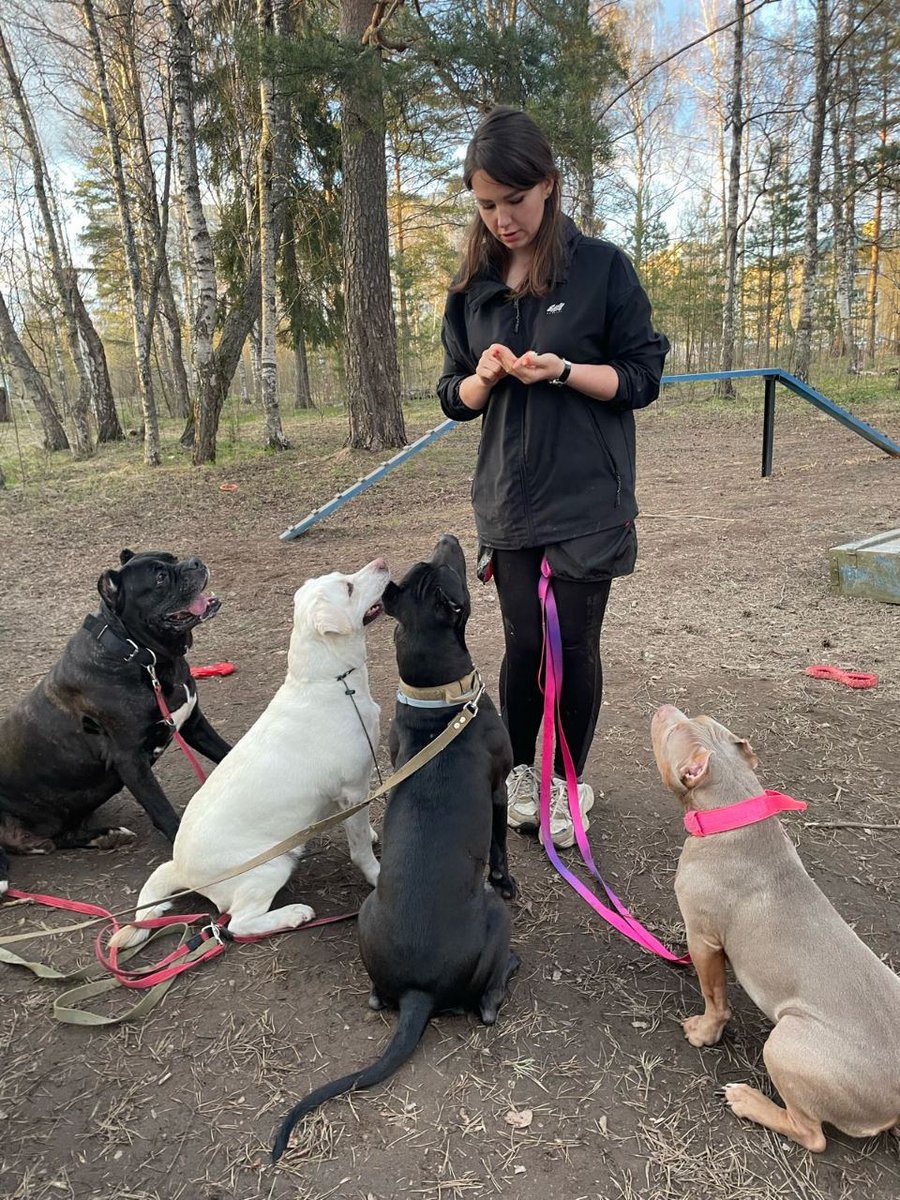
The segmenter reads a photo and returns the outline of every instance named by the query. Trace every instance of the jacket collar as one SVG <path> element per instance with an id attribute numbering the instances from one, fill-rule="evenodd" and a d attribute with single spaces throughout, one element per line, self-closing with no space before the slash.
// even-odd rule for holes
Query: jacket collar
<path id="1" fill-rule="evenodd" d="M 470 310 L 477 311 L 499 295 L 505 295 L 510 291 L 495 269 L 487 269 L 472 280 L 466 291 L 466 300 Z M 562 227 L 563 255 L 558 276 L 553 282 L 555 287 L 567 280 L 572 261 L 578 244 L 584 238 L 572 219 L 564 215 L 562 219 Z"/>

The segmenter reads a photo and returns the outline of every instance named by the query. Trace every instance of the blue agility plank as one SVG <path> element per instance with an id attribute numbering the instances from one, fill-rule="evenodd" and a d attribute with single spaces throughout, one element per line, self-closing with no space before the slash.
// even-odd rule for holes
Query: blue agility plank
<path id="1" fill-rule="evenodd" d="M 790 390 L 837 420 L 846 427 L 858 434 L 891 456 L 900 457 L 900 445 L 873 427 L 861 420 L 796 377 L 783 370 L 777 372 L 779 381 Z"/>
<path id="2" fill-rule="evenodd" d="M 662 385 L 695 382 L 711 382 L 728 378 L 735 379 L 764 378 L 768 381 L 775 379 L 821 410 L 827 413 L 889 455 L 900 457 L 900 446 L 892 440 L 809 386 L 780 368 L 759 368 L 662 376 Z M 332 499 L 280 534 L 281 541 L 289 541 L 298 537 L 319 521 L 329 516 L 349 501 L 360 495 L 426 448 L 457 427 L 459 422 L 447 419 Z M 774 414 L 774 393 L 769 404 L 770 442 L 773 431 L 771 427 Z M 770 446 L 768 471 L 764 464 L 763 475 L 771 472 L 771 450 Z"/>
<path id="3" fill-rule="evenodd" d="M 314 524 L 330 515 L 348 501 L 360 495 L 407 461 L 413 456 L 428 447 L 459 424 L 448 418 L 438 426 L 423 435 L 393 457 L 382 464 L 324 505 L 314 510 L 301 521 L 280 534 L 280 540 L 287 541 L 297 538 Z"/>

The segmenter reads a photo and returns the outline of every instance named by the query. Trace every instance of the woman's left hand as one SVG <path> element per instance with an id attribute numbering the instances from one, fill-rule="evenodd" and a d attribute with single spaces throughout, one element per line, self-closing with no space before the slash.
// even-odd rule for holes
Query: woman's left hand
<path id="1" fill-rule="evenodd" d="M 537 382 L 557 379 L 562 374 L 564 367 L 564 361 L 559 355 L 551 353 L 539 354 L 529 349 L 506 368 L 508 372 L 527 385 Z"/>

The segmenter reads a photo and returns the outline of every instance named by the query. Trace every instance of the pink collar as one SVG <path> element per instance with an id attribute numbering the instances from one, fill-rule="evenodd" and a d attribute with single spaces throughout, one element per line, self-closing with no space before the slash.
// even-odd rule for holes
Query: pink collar
<path id="1" fill-rule="evenodd" d="M 805 811 L 807 804 L 777 791 L 768 789 L 761 794 L 732 805 L 710 810 L 689 809 L 684 816 L 684 824 L 688 833 L 696 837 L 704 837 L 754 824 L 786 810 Z"/>

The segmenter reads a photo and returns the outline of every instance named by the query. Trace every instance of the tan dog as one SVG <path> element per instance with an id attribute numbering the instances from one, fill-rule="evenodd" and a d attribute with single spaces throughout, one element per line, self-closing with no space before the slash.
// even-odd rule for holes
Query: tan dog
<path id="1" fill-rule="evenodd" d="M 788 1136 L 813 1152 L 825 1150 L 824 1121 L 853 1136 L 870 1136 L 896 1126 L 900 1118 L 900 980 L 851 930 L 806 872 L 776 816 L 745 827 L 703 837 L 688 836 L 680 857 L 675 886 L 705 1004 L 704 1012 L 683 1022 L 684 1033 L 693 1046 L 715 1045 L 731 1015 L 726 996 L 726 957 L 742 987 L 775 1025 L 763 1048 L 764 1063 L 786 1107 L 782 1108 L 753 1087 L 739 1083 L 726 1085 L 726 1101 L 736 1114 Z M 754 771 L 758 761 L 749 743 L 705 715 L 693 721 L 672 705 L 663 705 L 652 720 L 652 743 L 662 780 L 689 809 L 716 810 L 760 794 L 763 790 Z"/>

